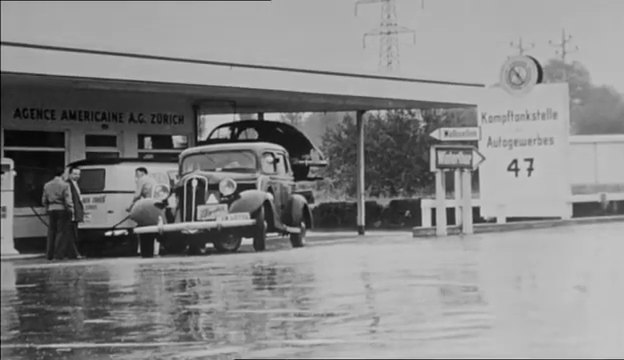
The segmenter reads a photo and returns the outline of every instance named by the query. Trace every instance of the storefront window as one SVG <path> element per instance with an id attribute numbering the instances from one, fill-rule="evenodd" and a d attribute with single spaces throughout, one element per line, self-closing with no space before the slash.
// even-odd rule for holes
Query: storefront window
<path id="1" fill-rule="evenodd" d="M 53 178 L 55 168 L 64 166 L 65 162 L 65 152 L 5 150 L 5 156 L 14 160 L 16 173 L 14 186 L 15 192 L 15 207 L 26 207 L 30 206 L 37 207 L 42 206 L 41 201 L 44 184 Z"/>
<path id="2" fill-rule="evenodd" d="M 120 157 L 120 156 L 119 152 L 105 152 L 89 151 L 91 152 L 86 152 L 86 159 L 89 160 L 110 159 L 116 159 Z"/>
<path id="3" fill-rule="evenodd" d="M 138 134 L 138 146 L 139 150 L 163 150 L 184 149 L 188 147 L 187 137 L 183 135 L 156 135 Z"/>
<path id="4" fill-rule="evenodd" d="M 108 147 L 117 148 L 117 135 L 85 135 L 85 147 Z"/>
<path id="5" fill-rule="evenodd" d="M 142 134 L 138 134 L 138 153 L 140 159 L 177 162 L 181 151 L 188 147 L 188 140 L 186 135 L 164 135 Z"/>
<path id="6" fill-rule="evenodd" d="M 119 158 L 120 154 L 117 144 L 118 135 L 88 134 L 85 137 L 85 151 L 86 149 L 85 158 L 88 160 Z"/>
<path id="7" fill-rule="evenodd" d="M 28 131 L 18 130 L 4 130 L 5 148 L 5 156 L 13 160 L 15 165 L 15 207 L 41 206 L 41 201 L 44 184 L 53 178 L 55 169 L 65 165 L 65 132 Z"/>
<path id="8" fill-rule="evenodd" d="M 152 160 L 170 162 L 177 162 L 179 158 L 179 152 L 170 153 L 166 152 L 153 153 L 149 152 L 142 152 L 140 153 L 139 154 L 139 158 L 145 160 Z"/>
<path id="9" fill-rule="evenodd" d="M 56 148 L 65 149 L 65 133 L 63 132 L 26 131 L 18 130 L 5 130 L 5 148 L 14 147 L 29 148 L 33 147 L 42 148 Z"/>

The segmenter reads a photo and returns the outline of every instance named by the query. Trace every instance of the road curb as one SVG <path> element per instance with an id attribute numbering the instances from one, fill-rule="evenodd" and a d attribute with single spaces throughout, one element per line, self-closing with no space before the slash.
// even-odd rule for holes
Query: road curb
<path id="1" fill-rule="evenodd" d="M 45 258 L 45 254 L 9 254 L 5 255 L 0 255 L 0 261 L 4 262 L 5 261 L 10 261 L 23 260 L 41 258 Z"/>
<path id="2" fill-rule="evenodd" d="M 562 220 L 545 220 L 505 223 L 506 224 L 494 224 L 490 223 L 484 224 L 474 224 L 474 233 L 506 232 L 511 231 L 549 228 L 569 225 L 588 224 L 606 223 L 615 222 L 624 222 L 624 216 L 620 215 L 616 216 L 608 216 L 594 217 L 578 218 Z M 431 237 L 435 236 L 436 228 L 432 227 L 423 228 L 421 227 L 416 227 L 412 229 L 412 237 Z M 454 225 L 447 227 L 447 235 L 459 235 L 461 232 L 461 226 Z"/>

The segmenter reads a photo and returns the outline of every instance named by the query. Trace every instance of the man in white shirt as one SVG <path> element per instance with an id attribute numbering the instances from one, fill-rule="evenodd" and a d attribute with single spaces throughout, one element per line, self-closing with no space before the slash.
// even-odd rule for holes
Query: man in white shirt
<path id="1" fill-rule="evenodd" d="M 157 184 L 156 180 L 151 176 L 148 175 L 148 170 L 144 167 L 140 167 L 135 170 L 135 175 L 137 187 L 133 198 L 131 203 L 127 209 L 128 213 L 132 209 L 133 205 L 140 199 L 145 198 L 151 198 L 153 190 Z"/>

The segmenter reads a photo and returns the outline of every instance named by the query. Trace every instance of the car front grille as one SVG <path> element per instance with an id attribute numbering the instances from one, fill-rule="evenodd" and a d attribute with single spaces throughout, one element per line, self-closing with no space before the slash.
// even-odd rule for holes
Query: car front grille
<path id="1" fill-rule="evenodd" d="M 182 217 L 183 221 L 195 221 L 197 218 L 196 210 L 198 205 L 204 204 L 206 199 L 206 195 L 208 191 L 208 184 L 206 178 L 199 176 L 191 176 L 184 181 L 183 192 Z"/>
<path id="2" fill-rule="evenodd" d="M 218 202 L 225 202 L 229 203 L 234 200 L 236 196 L 242 191 L 248 190 L 257 188 L 255 183 L 238 183 L 236 192 L 234 197 L 225 198 L 220 195 L 218 183 L 212 183 L 208 184 L 207 178 L 200 176 L 192 176 L 184 180 L 182 190 L 182 194 L 178 193 L 180 197 L 179 209 L 181 209 L 182 221 L 197 221 L 197 206 L 205 204 L 210 195 L 214 196 Z"/>

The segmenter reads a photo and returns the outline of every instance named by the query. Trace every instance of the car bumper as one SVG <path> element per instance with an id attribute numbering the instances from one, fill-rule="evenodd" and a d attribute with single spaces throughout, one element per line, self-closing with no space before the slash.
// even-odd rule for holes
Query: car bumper
<path id="1" fill-rule="evenodd" d="M 215 220 L 205 221 L 187 222 L 168 224 L 161 223 L 157 225 L 137 227 L 133 229 L 133 234 L 167 233 L 168 232 L 179 232 L 191 234 L 204 230 L 244 227 L 255 225 L 257 220 L 253 219 L 246 219 L 244 220 Z"/>

